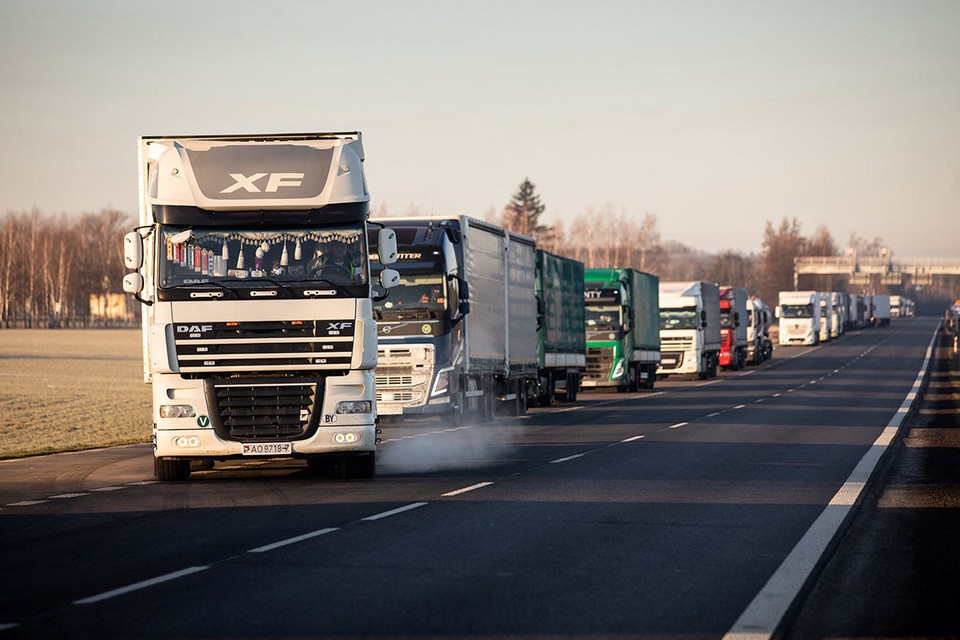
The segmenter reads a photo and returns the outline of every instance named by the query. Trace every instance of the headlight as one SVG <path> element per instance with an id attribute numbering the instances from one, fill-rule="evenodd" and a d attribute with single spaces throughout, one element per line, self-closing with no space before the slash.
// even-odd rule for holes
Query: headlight
<path id="1" fill-rule="evenodd" d="M 431 396 L 435 396 L 447 393 L 449 389 L 450 374 L 454 368 L 450 367 L 439 370 L 437 374 L 431 394 Z"/>
<path id="2" fill-rule="evenodd" d="M 350 432 L 345 433 L 336 433 L 333 437 L 333 441 L 338 444 L 354 444 L 360 441 L 360 435 L 356 433 Z"/>
<path id="3" fill-rule="evenodd" d="M 611 378 L 616 379 L 622 377 L 624 373 L 624 359 L 620 358 L 617 362 L 614 368 Z"/>
<path id="4" fill-rule="evenodd" d="M 159 410 L 161 418 L 191 418 L 196 416 L 194 408 L 189 405 L 161 405 Z"/>
<path id="5" fill-rule="evenodd" d="M 362 401 L 343 401 L 338 403 L 336 409 L 336 414 L 360 414 L 371 413 L 372 409 L 372 402 L 364 400 Z"/>

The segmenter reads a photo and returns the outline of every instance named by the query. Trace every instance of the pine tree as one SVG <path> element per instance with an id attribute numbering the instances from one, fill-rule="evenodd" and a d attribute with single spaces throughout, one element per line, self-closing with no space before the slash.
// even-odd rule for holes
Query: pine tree
<path id="1" fill-rule="evenodd" d="M 539 195 L 535 193 L 535 185 L 526 177 L 504 210 L 502 225 L 515 232 L 536 237 L 547 231 L 547 227 L 539 224 L 540 217 L 545 210 L 545 206 L 541 203 Z"/>

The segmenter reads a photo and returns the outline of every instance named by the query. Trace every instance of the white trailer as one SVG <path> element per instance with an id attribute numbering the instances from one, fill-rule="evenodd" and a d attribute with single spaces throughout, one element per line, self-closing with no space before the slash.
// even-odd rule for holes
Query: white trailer
<path id="1" fill-rule="evenodd" d="M 375 469 L 376 434 L 373 372 L 376 362 L 376 325 L 373 319 L 366 235 L 369 198 L 363 168 L 363 149 L 359 132 L 249 136 L 143 137 L 139 139 L 140 181 L 140 226 L 124 238 L 125 264 L 134 271 L 124 278 L 124 288 L 143 304 L 143 352 L 145 381 L 152 383 L 154 471 L 159 480 L 187 480 L 193 463 L 260 457 L 304 458 L 311 466 L 334 465 L 344 477 L 372 477 Z M 397 272 L 385 268 L 381 285 L 389 286 Z M 387 249 L 384 263 L 395 259 L 395 248 Z M 390 231 L 384 230 L 383 245 L 390 247 Z"/>
<path id="2" fill-rule="evenodd" d="M 890 324 L 891 318 L 891 304 L 890 295 L 886 294 L 873 294 L 873 313 L 874 323 L 878 326 L 886 326 Z"/>

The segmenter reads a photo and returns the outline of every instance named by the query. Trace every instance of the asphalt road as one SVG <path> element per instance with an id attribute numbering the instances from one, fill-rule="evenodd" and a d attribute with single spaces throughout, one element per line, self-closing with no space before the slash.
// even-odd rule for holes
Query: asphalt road
<path id="1" fill-rule="evenodd" d="M 138 446 L 0 462 L 0 638 L 304 638 L 659 637 L 706 638 L 744 631 L 744 613 L 767 601 L 765 588 L 823 515 L 842 502 L 851 475 L 894 419 L 915 382 L 936 325 L 935 319 L 910 319 L 886 328 L 855 332 L 820 348 L 778 348 L 772 363 L 704 382 L 667 380 L 654 391 L 628 395 L 585 393 L 575 405 L 536 409 L 523 418 L 453 429 L 436 423 L 385 428 L 376 479 L 367 482 L 311 477 L 299 463 L 271 461 L 219 465 L 182 483 L 154 483 L 150 448 Z"/>

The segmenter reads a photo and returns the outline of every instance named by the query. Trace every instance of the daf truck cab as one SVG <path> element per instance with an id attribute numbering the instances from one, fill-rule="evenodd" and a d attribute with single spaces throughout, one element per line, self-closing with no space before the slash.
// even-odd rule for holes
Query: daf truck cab
<path id="1" fill-rule="evenodd" d="M 719 287 L 716 283 L 698 282 L 660 282 L 660 334 L 662 353 L 658 375 L 693 375 L 700 379 L 717 376 L 721 344 L 721 329 Z"/>
<path id="2" fill-rule="evenodd" d="M 366 234 L 369 203 L 360 132 L 249 136 L 142 137 L 139 141 L 140 181 L 140 226 L 124 238 L 125 265 L 133 271 L 124 278 L 124 289 L 143 304 L 143 348 L 145 381 L 152 383 L 154 471 L 158 480 L 187 480 L 193 465 L 212 466 L 216 461 L 270 457 L 305 459 L 311 467 L 337 468 L 344 477 L 370 478 L 375 472 L 376 435 L 373 373 L 376 362 L 376 326 L 373 318 Z M 384 264 L 395 260 L 395 243 L 389 230 L 383 230 Z M 391 287 L 397 273 L 385 268 L 380 284 Z"/>

